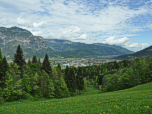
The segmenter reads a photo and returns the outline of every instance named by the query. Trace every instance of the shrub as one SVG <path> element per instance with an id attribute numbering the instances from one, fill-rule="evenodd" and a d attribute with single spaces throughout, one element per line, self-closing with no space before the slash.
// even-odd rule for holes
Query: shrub
<path id="1" fill-rule="evenodd" d="M 4 103 L 5 100 L 4 99 L 1 95 L 0 97 L 0 104 Z"/>
<path id="2" fill-rule="evenodd" d="M 94 85 L 94 82 L 92 78 L 91 81 L 91 85 Z"/>

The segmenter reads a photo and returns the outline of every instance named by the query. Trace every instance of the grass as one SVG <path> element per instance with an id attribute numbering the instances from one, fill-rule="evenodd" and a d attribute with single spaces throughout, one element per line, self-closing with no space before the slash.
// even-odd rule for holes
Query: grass
<path id="1" fill-rule="evenodd" d="M 139 85 L 137 86 L 132 88 L 118 91 L 103 93 L 99 93 L 97 89 L 93 86 L 95 85 L 90 85 L 90 91 L 85 92 L 79 96 L 79 95 L 73 97 L 58 99 L 40 99 L 37 101 L 32 101 L 24 100 L 19 103 L 19 100 L 16 102 L 5 103 L 1 105 L 0 106 L 0 114 L 152 114 L 152 98 L 151 100 L 152 92 L 152 82 L 147 84 Z"/>

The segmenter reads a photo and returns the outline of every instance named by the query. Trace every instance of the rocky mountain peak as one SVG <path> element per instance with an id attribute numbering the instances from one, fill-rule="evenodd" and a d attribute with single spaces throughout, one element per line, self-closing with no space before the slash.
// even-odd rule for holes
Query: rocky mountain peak
<path id="1" fill-rule="evenodd" d="M 42 49 L 43 48 L 47 49 L 48 47 L 46 43 L 44 41 L 43 37 L 39 36 L 33 36 L 33 34 L 29 31 L 25 29 L 20 28 L 15 26 L 15 27 L 8 28 L 2 27 L 0 27 L 0 48 L 4 48 L 3 47 L 11 42 L 14 44 L 15 44 L 19 45 L 17 44 L 23 45 L 29 48 L 31 48 L 37 50 L 37 51 Z"/>

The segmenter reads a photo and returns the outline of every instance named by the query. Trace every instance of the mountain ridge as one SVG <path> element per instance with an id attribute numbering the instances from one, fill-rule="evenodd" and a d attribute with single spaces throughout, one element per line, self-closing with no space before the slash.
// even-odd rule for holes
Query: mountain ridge
<path id="1" fill-rule="evenodd" d="M 25 29 L 20 28 L 15 26 L 15 27 L 8 28 L 4 27 L 0 27 L 0 47 L 4 56 L 5 54 L 7 60 L 8 59 L 12 59 L 14 58 L 14 54 L 16 51 L 18 45 L 20 44 L 21 48 L 22 48 L 24 57 L 25 59 L 32 58 L 34 54 L 38 58 L 44 58 L 45 54 L 47 53 L 49 57 L 63 57 L 67 58 L 71 57 L 76 58 L 80 58 L 92 56 L 98 56 L 117 55 L 123 55 L 133 52 L 131 51 L 125 52 L 118 50 L 117 49 L 113 47 L 99 46 L 92 44 L 88 44 L 77 42 L 73 42 L 68 40 L 64 40 L 60 39 L 61 40 L 53 39 L 44 39 L 43 37 L 39 36 L 35 36 L 29 31 Z M 128 49 L 123 49 L 126 50 Z"/>

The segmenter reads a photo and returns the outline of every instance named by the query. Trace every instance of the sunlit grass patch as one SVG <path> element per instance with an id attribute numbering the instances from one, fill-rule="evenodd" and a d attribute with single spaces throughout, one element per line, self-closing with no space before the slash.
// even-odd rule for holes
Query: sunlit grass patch
<path id="1" fill-rule="evenodd" d="M 90 85 L 90 91 L 85 92 L 79 96 L 79 95 L 72 97 L 65 98 L 61 99 L 41 99 L 38 101 L 30 102 L 32 101 L 24 101 L 20 103 L 16 102 L 9 103 L 5 103 L 2 105 L 0 105 L 0 114 L 152 114 L 152 109 L 151 111 L 152 105 L 152 83 L 146 83 L 148 84 L 139 85 L 139 86 L 124 90 L 98 94 L 98 90 L 92 85 Z"/>

